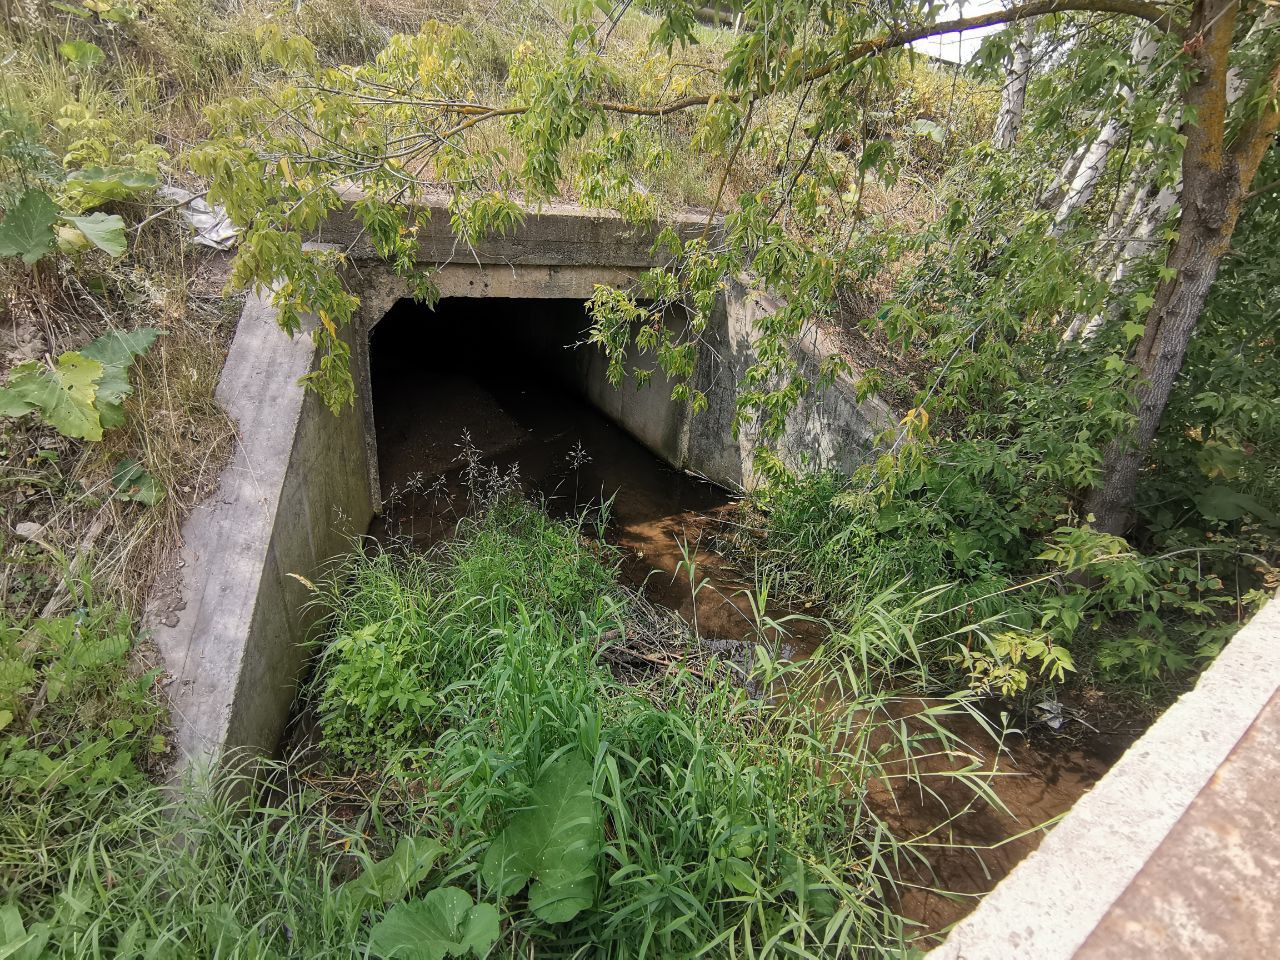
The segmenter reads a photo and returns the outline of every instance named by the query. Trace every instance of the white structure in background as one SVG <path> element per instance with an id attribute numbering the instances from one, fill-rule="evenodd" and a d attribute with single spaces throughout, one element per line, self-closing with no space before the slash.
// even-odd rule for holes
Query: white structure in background
<path id="1" fill-rule="evenodd" d="M 942 60 L 957 64 L 965 64 L 975 55 L 984 39 L 1005 29 L 1005 25 L 998 25 L 924 39 L 910 44 L 911 50 Z M 1010 4 L 998 0 L 950 0 L 938 19 L 946 20 L 977 16 L 1007 8 Z"/>

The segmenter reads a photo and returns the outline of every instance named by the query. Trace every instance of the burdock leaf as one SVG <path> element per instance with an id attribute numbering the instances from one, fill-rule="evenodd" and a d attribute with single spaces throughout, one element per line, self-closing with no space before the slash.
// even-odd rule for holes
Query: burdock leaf
<path id="1" fill-rule="evenodd" d="M 350 909 L 365 909 L 401 899 L 424 879 L 445 849 L 434 837 L 402 837 L 391 855 L 370 865 L 361 875 L 340 887 L 339 898 Z"/>
<path id="2" fill-rule="evenodd" d="M 80 351 L 85 356 L 99 361 L 105 366 L 118 366 L 127 367 L 136 357 L 145 353 L 163 332 L 156 328 L 143 327 L 130 331 L 112 331 L 102 336 Z"/>
<path id="3" fill-rule="evenodd" d="M 593 903 L 600 842 L 600 809 L 592 791 L 593 773 L 591 765 L 578 755 L 563 755 L 545 769 L 533 790 L 531 805 L 517 814 L 486 852 L 480 874 L 482 881 L 499 896 L 510 896 L 531 880 L 528 904 L 535 915 L 548 922 L 565 922 Z"/>
<path id="4" fill-rule="evenodd" d="M 442 960 L 446 957 L 484 956 L 499 936 L 499 918 L 497 910 L 489 903 L 474 904 L 468 892 L 454 887 L 434 889 L 421 899 L 397 905 L 372 929 L 369 944 L 369 952 L 384 958 L 402 960 Z"/>
<path id="5" fill-rule="evenodd" d="M 162 332 L 155 328 L 139 328 L 129 332 L 111 331 L 81 350 L 81 354 L 103 364 L 104 371 L 98 385 L 97 406 L 103 428 L 108 429 L 122 425 L 124 421 L 123 400 L 133 392 L 127 376 L 134 358 L 146 352 Z"/>
<path id="6" fill-rule="evenodd" d="M 13 208 L 7 211 L 4 221 L 0 225 L 0 256 L 20 256 L 25 264 L 32 265 L 53 248 L 55 241 L 53 226 L 59 215 L 58 207 L 42 189 L 28 189 Z"/>
<path id="7" fill-rule="evenodd" d="M 113 257 L 120 257 L 127 248 L 124 220 L 119 216 L 99 212 L 84 216 L 67 216 L 65 219 L 76 227 L 90 243 Z"/>
<path id="8" fill-rule="evenodd" d="M 81 40 L 71 40 L 58 44 L 58 51 L 69 62 L 78 69 L 88 70 L 105 60 L 105 55 L 101 48 L 92 42 Z"/>
<path id="9" fill-rule="evenodd" d="M 80 439 L 97 440 L 102 439 L 102 425 L 95 404 L 99 380 L 105 370 L 100 362 L 76 352 L 62 354 L 52 369 L 36 361 L 26 362 L 14 368 L 0 403 L 0 410 L 7 411 L 26 407 L 22 412 L 38 409 L 44 420 L 66 436 Z"/>
<path id="10" fill-rule="evenodd" d="M 73 172 L 67 176 L 65 184 L 68 193 L 79 199 L 86 208 L 112 201 L 129 199 L 139 192 L 153 188 L 159 183 L 155 176 L 130 167 L 111 167 L 89 166 Z"/>

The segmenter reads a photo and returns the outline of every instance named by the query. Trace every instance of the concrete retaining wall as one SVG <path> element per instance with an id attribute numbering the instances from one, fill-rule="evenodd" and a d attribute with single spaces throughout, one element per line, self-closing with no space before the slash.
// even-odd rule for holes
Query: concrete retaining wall
<path id="1" fill-rule="evenodd" d="M 350 409 L 334 417 L 313 393 L 305 393 L 296 382 L 314 366 L 314 349 L 310 336 L 289 337 L 277 326 L 274 309 L 257 297 L 248 298 L 218 386 L 217 398 L 237 424 L 237 446 L 216 492 L 185 522 L 178 571 L 152 593 L 145 619 L 166 665 L 178 750 L 184 764 L 211 764 L 225 748 L 274 749 L 282 734 L 306 656 L 302 643 L 312 621 L 305 607 L 309 591 L 294 575 L 314 579 L 327 559 L 346 549 L 350 537 L 365 533 L 375 500 L 364 469 L 363 421 L 360 410 Z"/>

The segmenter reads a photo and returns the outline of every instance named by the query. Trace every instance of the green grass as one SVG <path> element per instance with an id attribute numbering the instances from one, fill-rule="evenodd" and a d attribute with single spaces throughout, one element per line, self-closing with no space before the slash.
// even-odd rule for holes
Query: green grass
<path id="1" fill-rule="evenodd" d="M 505 948 L 551 956 L 592 956 L 840 955 L 864 948 L 894 950 L 907 939 L 900 921 L 888 907 L 898 859 L 915 856 L 863 802 L 874 781 L 916 776 L 905 756 L 945 746 L 940 710 L 909 738 L 898 738 L 895 704 L 879 667 L 848 655 L 852 641 L 803 668 L 773 663 L 758 649 L 755 676 L 769 696 L 753 700 L 726 665 L 656 674 L 639 683 L 622 684 L 604 667 L 600 654 L 606 643 L 627 644 L 629 599 L 613 586 L 609 552 L 582 537 L 580 524 L 553 522 L 529 503 L 507 498 L 465 526 L 459 538 L 431 555 L 351 555 L 321 598 L 333 614 L 314 689 L 324 746 L 331 758 L 351 760 L 353 743 L 366 769 L 392 768 L 417 779 L 440 806 L 431 833 L 452 851 L 483 850 L 523 804 L 546 769 L 568 754 L 590 762 L 607 837 L 594 872 L 593 904 L 567 922 L 548 924 L 517 897 L 501 900 Z M 885 613 L 878 642 L 893 643 L 894 616 Z M 470 869 L 464 862 L 449 877 L 454 883 Z M 814 695 L 820 674 L 824 697 Z"/>
<path id="2" fill-rule="evenodd" d="M 932 783 L 920 763 L 950 745 L 941 725 L 963 702 L 912 709 L 886 688 L 882 671 L 840 645 L 805 669 L 772 662 L 762 648 L 754 653 L 754 699 L 735 670 L 704 654 L 685 632 L 687 666 L 614 676 L 605 649 L 625 647 L 651 618 L 615 583 L 613 555 L 581 521 L 554 521 L 533 505 L 505 494 L 460 528 L 459 537 L 429 553 L 357 552 L 344 559 L 316 597 L 329 613 L 310 692 L 318 720 L 320 761 L 259 765 L 178 797 L 148 783 L 139 769 L 146 749 L 128 736 L 63 754 L 19 729 L 0 748 L 0 872 L 11 909 L 0 919 L 13 939 L 18 917 L 54 957 L 362 957 L 381 918 L 447 885 L 497 909 L 501 923 L 489 956 L 618 957 L 891 955 L 905 948 L 911 932 L 893 912 L 894 878 L 921 857 L 931 838 L 898 839 L 866 802 L 869 793 L 905 779 L 917 793 Z M 541 809 L 548 779 L 569 768 L 586 770 L 580 798 L 591 824 L 570 822 L 548 850 L 587 849 L 579 880 L 587 896 L 569 916 L 548 917 L 529 890 L 497 888 L 483 866 L 489 848 L 522 811 Z M 437 852 L 370 899 L 340 891 L 352 878 L 386 875 L 406 837 Z M 906 619 L 884 609 L 877 641 L 891 644 Z M 554 861 L 534 874 L 550 884 Z"/>

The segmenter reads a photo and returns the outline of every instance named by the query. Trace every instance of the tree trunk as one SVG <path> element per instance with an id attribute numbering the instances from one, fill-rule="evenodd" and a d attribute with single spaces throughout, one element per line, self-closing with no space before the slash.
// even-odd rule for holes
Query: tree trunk
<path id="1" fill-rule="evenodd" d="M 1135 97 L 1137 84 L 1147 73 L 1158 44 L 1158 36 L 1143 24 L 1138 27 L 1131 48 L 1131 55 L 1136 71 L 1134 83 L 1125 83 L 1120 91 L 1124 103 L 1115 109 L 1104 122 L 1098 135 L 1086 151 L 1055 213 L 1051 235 L 1059 236 L 1063 233 L 1072 214 L 1089 202 L 1105 168 L 1107 160 L 1123 129 L 1123 114 Z"/>
<path id="2" fill-rule="evenodd" d="M 1012 63 L 1002 90 L 1000 106 L 992 138 L 993 145 L 1000 150 L 1009 149 L 1015 141 L 1023 120 L 1026 91 L 1031 70 L 1031 53 L 1035 30 L 1034 20 L 1029 19 L 1015 27 L 1016 34 L 1012 48 Z"/>
<path id="3" fill-rule="evenodd" d="M 1138 392 L 1137 424 L 1134 436 L 1113 442 L 1105 454 L 1102 484 L 1089 499 L 1086 509 L 1095 516 L 1095 528 L 1107 533 L 1122 534 L 1130 528 L 1138 476 L 1147 451 L 1156 434 L 1186 350 L 1235 226 L 1235 216 L 1227 214 L 1227 207 L 1239 207 L 1230 185 L 1224 181 L 1218 186 L 1205 209 L 1187 197 L 1190 207 L 1179 223 L 1179 236 L 1169 257 L 1169 267 L 1177 271 L 1175 278 L 1158 287 L 1157 298 L 1146 319 L 1146 329 L 1133 359 L 1144 378 Z"/>
<path id="4" fill-rule="evenodd" d="M 1137 424 L 1132 436 L 1118 438 L 1105 450 L 1101 481 L 1085 504 L 1097 530 L 1118 535 L 1126 533 L 1133 522 L 1138 475 L 1157 431 L 1191 337 L 1202 311 L 1223 256 L 1227 252 L 1243 203 L 1264 154 L 1270 148 L 1280 122 L 1280 106 L 1276 99 L 1280 84 L 1280 59 L 1270 64 L 1267 75 L 1261 79 L 1263 108 L 1243 123 L 1230 150 L 1225 144 L 1228 97 L 1228 58 L 1238 7 L 1237 0 L 1201 0 L 1194 9 L 1189 36 L 1202 38 L 1191 52 L 1197 73 L 1185 100 L 1196 121 L 1187 127 L 1187 144 L 1183 157 L 1181 209 L 1177 238 L 1166 262 L 1173 275 L 1156 286 L 1155 301 L 1145 319 L 1145 330 L 1131 358 L 1143 377 L 1138 392 Z"/>

